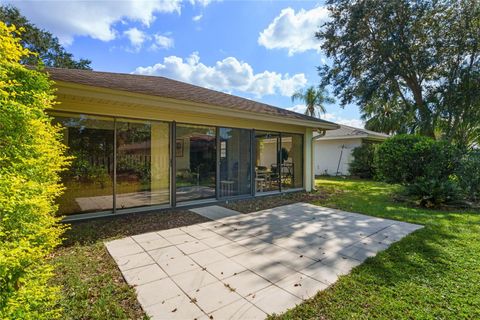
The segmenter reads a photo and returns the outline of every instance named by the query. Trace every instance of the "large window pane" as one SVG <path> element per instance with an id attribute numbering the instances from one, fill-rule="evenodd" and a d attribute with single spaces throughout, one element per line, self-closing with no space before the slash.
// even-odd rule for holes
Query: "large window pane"
<path id="1" fill-rule="evenodd" d="M 110 118 L 81 115 L 59 115 L 55 117 L 54 122 L 59 123 L 64 127 L 64 142 L 68 147 L 68 154 L 74 157 L 71 167 L 66 171 L 62 173 L 62 180 L 66 189 L 64 193 L 58 200 L 60 214 L 67 214 L 100 211 L 113 209 L 113 172 L 114 132 L 114 121 Z"/>
<path id="2" fill-rule="evenodd" d="M 282 133 L 280 158 L 281 166 L 281 173 L 282 189 L 303 188 L 303 136 L 299 134 L 288 134 Z"/>
<path id="3" fill-rule="evenodd" d="M 191 200 L 209 198 L 215 197 L 216 179 L 216 132 L 214 127 L 197 126 L 187 125 L 176 125 L 175 149 L 176 171 L 176 198 L 177 202 Z"/>
<path id="4" fill-rule="evenodd" d="M 255 180 L 255 186 L 256 192 L 277 191 L 279 190 L 280 173 L 278 164 L 279 150 L 279 141 L 280 135 L 276 133 L 260 131 L 256 131 L 255 135 L 256 137 L 256 162 L 255 171 L 256 175 Z"/>
<path id="5" fill-rule="evenodd" d="M 242 129 L 220 128 L 219 136 L 220 140 L 220 197 L 225 197 L 249 194 L 251 193 L 251 141 L 250 130 Z"/>
<path id="6" fill-rule="evenodd" d="M 116 205 L 117 209 L 169 203 L 169 127 L 168 123 L 163 123 L 129 120 L 117 120 L 116 127 L 117 159 L 117 164 Z"/>

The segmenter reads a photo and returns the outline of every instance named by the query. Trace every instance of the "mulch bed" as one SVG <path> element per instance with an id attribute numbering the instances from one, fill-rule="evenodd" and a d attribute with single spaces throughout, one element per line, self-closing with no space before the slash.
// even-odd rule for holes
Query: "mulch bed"
<path id="1" fill-rule="evenodd" d="M 71 223 L 71 227 L 64 235 L 64 241 L 63 246 L 68 246 L 76 243 L 83 244 L 89 244 L 97 241 L 115 237 L 122 237 L 134 235 L 190 225 L 210 221 L 209 219 L 187 210 L 167 210 L 151 213 L 137 213 L 88 221 Z"/>
<path id="2" fill-rule="evenodd" d="M 149 213 L 139 213 L 117 216 L 94 220 L 70 223 L 70 228 L 64 235 L 64 239 L 63 246 L 69 246 L 76 243 L 81 244 L 92 244 L 97 241 L 112 238 L 130 236 L 144 233 L 185 226 L 210 221 L 209 219 L 187 210 L 179 209 L 172 209 Z M 330 190 L 320 188 L 318 191 L 310 192 L 296 192 L 256 198 L 250 199 L 229 201 L 222 205 L 230 209 L 238 211 L 242 213 L 248 213 L 299 202 L 305 202 L 309 203 L 323 201 L 332 195 Z"/>
<path id="3" fill-rule="evenodd" d="M 296 192 L 276 195 L 270 196 L 266 196 L 250 199 L 230 201 L 227 203 L 223 204 L 224 207 L 244 213 L 248 213 L 272 208 L 299 202 L 304 202 L 308 203 L 322 201 L 328 198 L 332 194 L 324 189 L 320 189 L 320 190 L 308 193 L 306 192 Z"/>

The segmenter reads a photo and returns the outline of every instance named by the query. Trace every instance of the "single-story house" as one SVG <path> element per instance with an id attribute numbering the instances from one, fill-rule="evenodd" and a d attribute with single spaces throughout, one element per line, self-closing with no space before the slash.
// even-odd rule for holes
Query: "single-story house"
<path id="1" fill-rule="evenodd" d="M 75 157 L 71 167 L 62 177 L 66 189 L 59 201 L 59 212 L 72 218 L 101 216 L 107 213 L 133 212 L 183 206 L 237 198 L 300 190 L 311 190 L 313 182 L 313 133 L 338 128 L 336 124 L 250 100 L 162 77 L 54 68 L 47 68 L 50 77 L 56 84 L 58 104 L 50 112 L 54 123 L 62 125 L 64 142 L 68 147 L 68 153 Z"/>
<path id="2" fill-rule="evenodd" d="M 344 125 L 340 125 L 338 129 L 326 131 L 324 135 L 320 134 L 315 135 L 314 149 L 315 151 L 315 175 L 348 175 L 350 163 L 353 159 L 352 153 L 353 149 L 360 146 L 365 143 L 379 143 L 389 138 L 389 135 L 368 130 L 348 126 Z"/>

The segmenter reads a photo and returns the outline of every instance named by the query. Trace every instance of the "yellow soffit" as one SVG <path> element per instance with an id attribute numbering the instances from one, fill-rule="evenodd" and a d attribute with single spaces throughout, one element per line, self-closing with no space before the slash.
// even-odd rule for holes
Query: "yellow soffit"
<path id="1" fill-rule="evenodd" d="M 240 110 L 230 110 L 225 107 L 193 102 L 185 100 L 180 100 L 130 92 L 86 85 L 70 82 L 58 81 L 54 81 L 59 95 L 71 96 L 76 98 L 95 99 L 104 100 L 124 104 L 128 104 L 160 107 L 174 110 L 180 108 L 193 112 L 214 115 L 219 115 L 231 117 L 272 122 L 322 129 L 337 129 L 339 126 L 333 123 L 312 121 L 300 119 L 294 119 L 286 117 Z"/>

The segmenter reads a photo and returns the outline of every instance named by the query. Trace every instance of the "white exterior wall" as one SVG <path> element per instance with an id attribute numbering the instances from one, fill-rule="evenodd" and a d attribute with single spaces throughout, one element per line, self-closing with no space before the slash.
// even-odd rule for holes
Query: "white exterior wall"
<path id="1" fill-rule="evenodd" d="M 315 175 L 321 175 L 326 173 L 330 175 L 336 175 L 340 158 L 339 174 L 342 175 L 349 175 L 349 165 L 353 158 L 352 155 L 352 150 L 362 144 L 362 138 L 355 138 L 353 139 L 321 140 L 315 140 Z M 340 159 L 341 152 L 342 154 L 341 159 Z M 343 147 L 343 154 L 342 151 L 342 145 Z"/>

